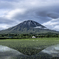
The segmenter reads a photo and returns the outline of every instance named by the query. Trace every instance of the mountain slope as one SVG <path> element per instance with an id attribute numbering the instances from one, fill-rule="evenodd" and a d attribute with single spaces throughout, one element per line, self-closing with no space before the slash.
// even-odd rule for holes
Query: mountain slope
<path id="1" fill-rule="evenodd" d="M 0 34 L 9 34 L 7 33 L 12 34 L 10 33 L 17 34 L 24 34 L 33 33 L 37 34 L 36 33 L 40 34 L 38 33 L 45 33 L 50 32 L 57 33 L 57 31 L 50 30 L 48 29 L 44 26 L 36 22 L 31 20 L 26 20 L 28 21 L 25 21 L 11 28 L 4 30 L 0 31 Z"/>

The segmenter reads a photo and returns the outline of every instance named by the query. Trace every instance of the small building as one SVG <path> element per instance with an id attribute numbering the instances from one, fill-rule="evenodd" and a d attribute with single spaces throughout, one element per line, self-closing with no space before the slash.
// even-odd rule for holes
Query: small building
<path id="1" fill-rule="evenodd" d="M 32 38 L 37 38 L 34 36 L 32 36 Z"/>

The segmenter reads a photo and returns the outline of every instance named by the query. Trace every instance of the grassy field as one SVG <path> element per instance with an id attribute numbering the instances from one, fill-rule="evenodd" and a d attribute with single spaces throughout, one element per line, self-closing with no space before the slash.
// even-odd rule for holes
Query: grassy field
<path id="1" fill-rule="evenodd" d="M 34 54 L 38 53 L 38 52 L 47 47 L 52 45 L 59 44 L 59 38 L 38 38 L 34 39 L 12 39 L 0 40 L 0 45 L 8 46 L 9 47 L 17 50 L 25 54 L 31 55 Z M 29 53 L 30 50 L 31 53 Z M 41 48 L 41 49 L 40 50 L 40 48 Z"/>

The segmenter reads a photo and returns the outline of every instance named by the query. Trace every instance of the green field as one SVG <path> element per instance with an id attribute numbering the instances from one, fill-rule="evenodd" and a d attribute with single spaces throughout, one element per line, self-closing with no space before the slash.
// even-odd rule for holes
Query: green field
<path id="1" fill-rule="evenodd" d="M 37 53 L 43 49 L 47 47 L 52 45 L 59 44 L 59 38 L 37 38 L 35 39 L 12 39 L 0 40 L 0 45 L 8 46 L 9 47 L 17 50 L 25 54 L 28 54 L 30 52 L 34 54 Z M 42 48 L 40 49 L 35 49 L 37 48 Z M 34 51 L 35 51 L 35 52 L 34 53 Z"/>
<path id="2" fill-rule="evenodd" d="M 52 45 L 59 44 L 59 38 L 38 38 L 34 39 L 12 39 L 0 40 L 0 45 L 8 46 L 9 47 L 17 50 L 25 54 L 30 55 L 35 54 L 39 52 L 43 49 L 47 47 Z M 32 53 L 29 53 L 30 52 Z"/>

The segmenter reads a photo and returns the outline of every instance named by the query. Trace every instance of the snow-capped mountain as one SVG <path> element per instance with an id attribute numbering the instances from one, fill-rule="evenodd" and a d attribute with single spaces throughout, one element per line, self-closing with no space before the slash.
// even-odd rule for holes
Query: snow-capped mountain
<path id="1" fill-rule="evenodd" d="M 19 24 L 18 26 L 28 28 L 26 27 L 31 28 L 29 27 L 36 28 L 47 28 L 42 25 L 36 22 L 31 20 L 26 20 L 28 21 L 25 21 Z"/>
<path id="2" fill-rule="evenodd" d="M 56 32 L 57 31 L 50 30 L 48 29 L 44 26 L 35 21 L 31 20 L 26 20 L 28 21 L 25 21 L 15 26 L 5 30 L 0 31 L 0 34 L 4 33 L 5 34 L 11 33 L 15 34 L 13 33 L 18 34 L 24 34 L 27 33 L 25 34 L 32 33 L 39 33 L 37 34 L 42 33 L 52 32 Z"/>

